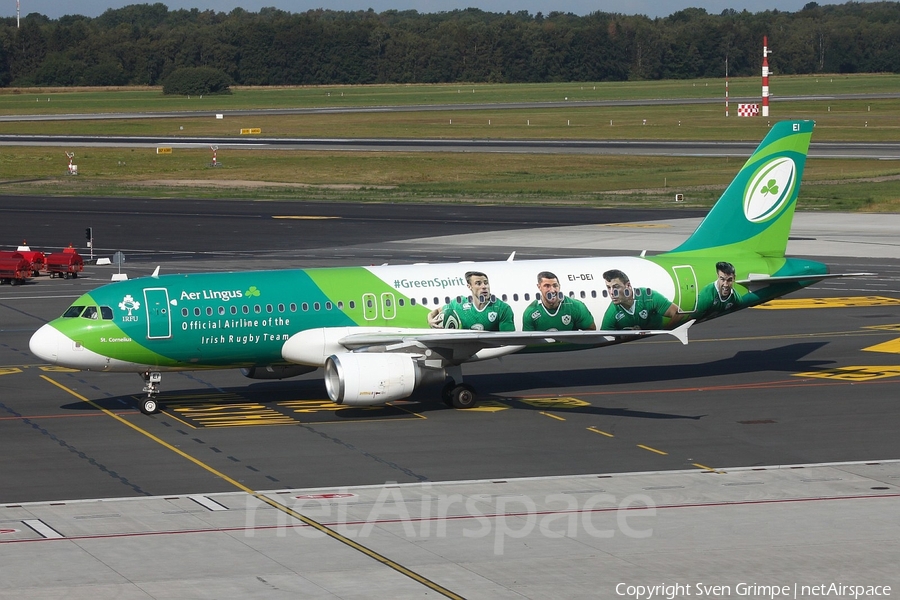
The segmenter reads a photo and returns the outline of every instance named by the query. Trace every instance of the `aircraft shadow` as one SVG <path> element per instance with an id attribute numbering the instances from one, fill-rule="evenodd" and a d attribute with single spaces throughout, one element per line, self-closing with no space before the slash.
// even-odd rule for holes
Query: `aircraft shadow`
<path id="1" fill-rule="evenodd" d="M 563 380 L 566 387 L 632 385 L 664 381 L 680 382 L 704 378 L 726 377 L 763 371 L 796 372 L 815 370 L 834 362 L 827 360 L 803 360 L 806 356 L 826 345 L 828 342 L 809 342 L 789 345 L 766 350 L 740 351 L 729 357 L 712 362 L 669 365 L 608 366 L 586 369 L 533 371 L 529 372 L 467 375 L 466 382 L 476 387 L 482 401 L 499 401 L 515 410 L 542 411 L 549 409 L 514 397 L 516 389 L 530 395 L 535 388 L 553 387 Z M 298 403 L 327 404 L 327 395 L 323 381 L 317 377 L 308 379 L 252 382 L 248 385 L 222 388 L 213 393 L 195 389 L 163 391 L 159 396 L 161 406 L 213 404 L 225 406 L 251 402 L 266 406 L 274 406 L 285 402 Z M 439 399 L 441 386 L 429 385 L 417 390 L 408 401 L 415 403 L 407 408 L 401 403 L 380 407 L 349 407 L 328 411 L 332 420 L 374 420 L 449 409 Z M 606 416 L 619 416 L 649 419 L 699 419 L 704 416 L 633 410 L 625 407 L 567 406 L 565 412 Z M 108 410 L 137 409 L 141 393 L 92 400 L 94 405 Z M 61 409 L 79 411 L 98 410 L 84 401 L 63 405 Z"/>
<path id="2" fill-rule="evenodd" d="M 664 381 L 679 381 L 702 378 L 729 376 L 765 371 L 786 372 L 800 372 L 814 370 L 835 362 L 830 360 L 802 360 L 808 355 L 825 346 L 829 342 L 809 342 L 795 344 L 764 350 L 745 350 L 737 352 L 732 356 L 711 362 L 676 364 L 598 367 L 594 368 L 559 371 L 554 370 L 509 374 L 509 378 L 514 378 L 524 389 L 545 385 L 549 381 L 558 380 L 563 374 L 566 386 L 597 385 L 630 385 L 642 383 Z M 496 383 L 502 374 L 466 376 L 466 380 L 481 389 L 486 390 L 499 387 Z"/>

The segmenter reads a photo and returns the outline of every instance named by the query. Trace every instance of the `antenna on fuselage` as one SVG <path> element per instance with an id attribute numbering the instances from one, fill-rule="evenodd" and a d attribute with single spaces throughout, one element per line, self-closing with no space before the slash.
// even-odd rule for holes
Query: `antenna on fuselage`
<path id="1" fill-rule="evenodd" d="M 155 269 L 151 276 L 153 278 L 158 278 L 159 276 L 160 266 L 158 265 Z"/>
<path id="2" fill-rule="evenodd" d="M 507 262 L 513 262 L 516 252 L 517 251 L 513 251 L 507 259 Z"/>

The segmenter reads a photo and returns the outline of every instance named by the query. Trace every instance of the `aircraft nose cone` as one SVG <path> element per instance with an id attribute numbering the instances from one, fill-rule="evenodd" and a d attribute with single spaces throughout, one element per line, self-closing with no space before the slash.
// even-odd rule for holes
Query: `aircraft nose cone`
<path id="1" fill-rule="evenodd" d="M 52 363 L 57 363 L 59 356 L 59 351 L 60 343 L 67 338 L 55 328 L 45 323 L 31 338 L 29 344 L 30 351 L 36 356 L 45 361 Z"/>

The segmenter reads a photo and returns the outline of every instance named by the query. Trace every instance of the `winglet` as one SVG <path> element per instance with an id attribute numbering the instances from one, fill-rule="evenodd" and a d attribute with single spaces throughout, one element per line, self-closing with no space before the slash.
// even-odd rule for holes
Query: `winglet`
<path id="1" fill-rule="evenodd" d="M 688 330 L 696 321 L 695 319 L 691 319 L 668 333 L 677 338 L 683 345 L 687 345 L 689 341 L 688 338 Z"/>
<path id="2" fill-rule="evenodd" d="M 155 269 L 151 276 L 153 278 L 158 278 L 159 276 L 160 266 L 158 265 Z"/>

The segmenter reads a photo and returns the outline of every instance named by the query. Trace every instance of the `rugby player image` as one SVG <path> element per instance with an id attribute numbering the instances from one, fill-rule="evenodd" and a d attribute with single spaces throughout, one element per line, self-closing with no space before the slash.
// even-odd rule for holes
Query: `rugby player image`
<path id="1" fill-rule="evenodd" d="M 433 328 L 460 329 L 465 329 L 489 331 L 515 331 L 512 309 L 509 305 L 491 294 L 489 279 L 485 273 L 470 271 L 465 274 L 467 285 L 471 293 L 471 299 L 457 298 L 447 304 L 432 310 L 428 316 L 429 326 Z"/>
<path id="2" fill-rule="evenodd" d="M 620 270 L 615 269 L 603 272 L 603 277 L 606 282 L 606 292 L 611 301 L 602 321 L 601 330 L 646 329 L 662 329 L 665 319 L 670 319 L 668 324 L 672 326 L 683 320 L 684 315 L 680 313 L 678 306 L 660 294 L 649 288 L 634 288 L 626 274 Z"/>
<path id="3" fill-rule="evenodd" d="M 706 286 L 699 294 L 697 307 L 692 316 L 699 320 L 716 317 L 738 309 L 742 307 L 742 297 L 734 288 L 736 269 L 730 262 L 722 261 L 716 264 L 717 279 Z"/>
<path id="4" fill-rule="evenodd" d="M 537 285 L 539 292 L 535 300 L 528 305 L 523 314 L 523 331 L 560 331 L 583 330 L 596 330 L 596 325 L 593 317 L 586 305 L 579 300 L 564 295 L 561 291 L 559 281 L 556 275 L 548 271 L 538 273 L 537 280 Z"/>

